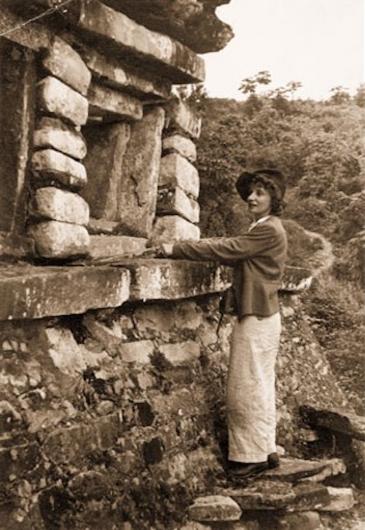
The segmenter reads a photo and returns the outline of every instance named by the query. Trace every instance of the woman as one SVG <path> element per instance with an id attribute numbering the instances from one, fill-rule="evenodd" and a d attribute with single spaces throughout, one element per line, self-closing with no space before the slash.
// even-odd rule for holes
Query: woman
<path id="1" fill-rule="evenodd" d="M 275 442 L 276 419 L 275 414 L 275 363 L 279 345 L 281 326 L 278 298 L 287 250 L 286 234 L 279 217 L 282 213 L 285 190 L 285 179 L 281 172 L 273 169 L 262 169 L 241 174 L 236 184 L 237 191 L 248 206 L 253 221 L 247 233 L 237 237 L 210 239 L 193 242 L 186 241 L 162 245 L 161 252 L 166 257 L 199 260 L 213 260 L 234 265 L 234 278 L 233 287 L 237 316 L 232 336 L 227 388 L 227 409 L 229 452 L 228 456 L 230 472 L 236 476 L 245 477 L 279 465 Z"/>

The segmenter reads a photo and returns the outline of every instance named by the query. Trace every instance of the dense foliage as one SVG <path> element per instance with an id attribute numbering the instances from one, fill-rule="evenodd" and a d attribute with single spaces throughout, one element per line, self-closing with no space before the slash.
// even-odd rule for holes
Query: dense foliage
<path id="1" fill-rule="evenodd" d="M 292 86 L 260 96 L 252 92 L 252 83 L 246 82 L 246 91 L 251 93 L 245 102 L 239 102 L 234 100 L 202 98 L 200 102 L 203 119 L 203 129 L 198 151 L 199 155 L 198 166 L 201 182 L 202 231 L 205 236 L 235 234 L 247 224 L 244 206 L 235 192 L 234 183 L 242 168 L 267 167 L 278 167 L 287 174 L 289 187 L 285 217 L 299 222 L 304 228 L 321 233 L 333 243 L 338 259 L 336 272 L 355 280 L 359 279 L 359 268 L 355 258 L 358 246 L 354 241 L 365 223 L 365 108 L 356 103 L 359 98 L 341 98 L 337 90 L 327 102 L 292 100 L 289 92 L 296 89 Z M 353 256 L 352 267 L 343 267 L 343 260 L 348 252 Z"/>

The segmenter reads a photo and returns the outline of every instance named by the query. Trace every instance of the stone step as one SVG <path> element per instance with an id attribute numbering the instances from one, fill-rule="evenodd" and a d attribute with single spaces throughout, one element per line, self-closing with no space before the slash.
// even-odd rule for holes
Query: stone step
<path id="1" fill-rule="evenodd" d="M 359 416 L 349 411 L 337 409 L 317 409 L 311 406 L 305 405 L 300 407 L 300 412 L 306 423 L 313 427 L 325 428 L 329 430 L 346 434 L 358 440 L 365 441 L 365 416 Z"/>
<path id="2" fill-rule="evenodd" d="M 310 480 L 316 482 L 321 481 L 328 477 L 344 473 L 346 472 L 346 467 L 344 463 L 341 459 L 316 460 L 308 460 L 285 458 L 280 458 L 280 467 L 266 471 L 261 476 L 266 479 L 288 482 L 295 482 L 303 480 Z"/>
<path id="3" fill-rule="evenodd" d="M 352 488 L 339 488 L 327 487 L 321 484 L 308 482 L 303 482 L 296 485 L 289 485 L 288 483 L 268 481 L 262 478 L 245 487 L 233 487 L 224 489 L 220 489 L 215 493 L 220 496 L 226 496 L 232 499 L 239 505 L 243 512 L 248 511 L 279 511 L 284 510 L 288 512 L 317 511 L 326 511 L 337 512 L 350 510 L 354 505 L 354 498 Z M 198 516 L 202 517 L 201 512 Z"/>

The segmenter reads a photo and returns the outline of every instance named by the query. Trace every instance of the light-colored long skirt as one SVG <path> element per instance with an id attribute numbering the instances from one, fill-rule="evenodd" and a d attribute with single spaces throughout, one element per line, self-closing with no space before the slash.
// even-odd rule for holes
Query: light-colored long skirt
<path id="1" fill-rule="evenodd" d="M 268 317 L 247 316 L 236 322 L 232 336 L 227 388 L 227 413 L 229 444 L 228 460 L 246 463 L 265 462 L 269 454 L 277 451 L 275 442 L 276 426 L 275 387 L 275 364 L 279 346 L 281 327 L 280 312 Z"/>

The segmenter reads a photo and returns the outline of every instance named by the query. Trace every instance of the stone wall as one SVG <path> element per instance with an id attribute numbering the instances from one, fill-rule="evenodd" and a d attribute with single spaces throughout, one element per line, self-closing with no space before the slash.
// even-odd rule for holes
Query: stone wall
<path id="1" fill-rule="evenodd" d="M 0 216 L 0 223 L 7 252 L 14 235 L 20 235 L 28 242 L 23 253 L 38 258 L 57 261 L 83 256 L 137 255 L 145 248 L 146 243 L 186 238 L 199 240 L 199 177 L 194 165 L 196 154 L 194 142 L 200 134 L 200 121 L 186 105 L 173 99 L 171 85 L 204 81 L 204 60 L 195 52 L 203 50 L 191 38 L 191 25 L 213 27 L 221 37 L 221 46 L 232 36 L 227 26 L 218 20 L 213 11 L 218 3 L 181 1 L 169 5 L 158 0 L 141 4 L 136 11 L 129 2 L 74 1 L 64 6 L 56 0 L 36 0 L 25 5 L 22 1 L 6 2 L 0 21 L 11 26 L 23 24 L 26 18 L 45 12 L 45 8 L 54 9 L 53 13 L 26 25 L 26 30 L 11 32 L 1 41 L 3 70 L 9 73 L 9 81 L 1 84 L 0 113 L 6 129 L 14 130 L 14 141 L 2 140 L 9 157 L 1 162 L 0 171 L 6 175 L 0 189 L 4 207 Z M 206 34 L 205 51 L 214 49 L 217 40 Z M 10 170 L 15 164 L 20 165 L 16 172 Z M 12 125 L 15 110 L 19 115 Z"/>
<path id="2" fill-rule="evenodd" d="M 90 528 L 157 529 L 178 528 L 183 525 L 186 509 L 196 495 L 210 489 L 214 477 L 221 475 L 226 451 L 226 436 L 224 402 L 227 361 L 232 321 L 228 316 L 218 334 L 218 295 L 207 295 L 178 301 L 130 302 L 116 309 L 94 310 L 78 315 L 1 323 L 0 331 L 1 361 L 0 421 L 2 428 L 0 457 L 2 498 L 0 516 L 3 530 L 13 529 Z M 314 433 L 301 425 L 298 411 L 301 404 L 310 403 L 316 406 L 343 406 L 345 401 L 302 315 L 300 301 L 284 297 L 282 303 L 284 330 L 278 368 L 278 441 L 290 455 L 303 454 L 306 437 Z"/>

